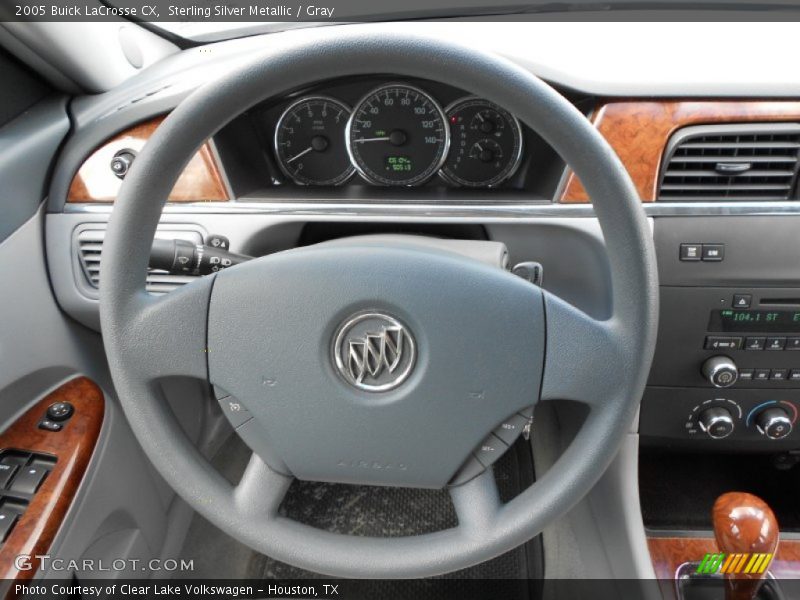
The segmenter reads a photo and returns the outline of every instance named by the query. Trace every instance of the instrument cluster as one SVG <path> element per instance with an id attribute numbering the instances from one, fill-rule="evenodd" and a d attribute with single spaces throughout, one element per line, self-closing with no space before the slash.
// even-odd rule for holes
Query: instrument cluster
<path id="1" fill-rule="evenodd" d="M 411 187 L 437 181 L 453 187 L 488 188 L 501 186 L 516 173 L 523 159 L 524 135 L 519 122 L 512 114 L 492 102 L 473 96 L 461 95 L 444 106 L 423 86 L 401 82 L 390 82 L 372 88 L 351 105 L 333 95 L 309 93 L 293 100 L 280 114 L 274 126 L 272 143 L 275 160 L 282 173 L 296 184 L 307 186 L 339 186 L 356 176 L 370 184 L 380 186 Z"/>

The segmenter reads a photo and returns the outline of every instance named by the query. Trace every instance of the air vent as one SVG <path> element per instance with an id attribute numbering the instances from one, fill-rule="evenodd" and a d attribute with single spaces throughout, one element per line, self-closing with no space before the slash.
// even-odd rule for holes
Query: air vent
<path id="1" fill-rule="evenodd" d="M 718 125 L 689 127 L 682 129 L 672 137 L 667 147 L 658 196 L 658 201 L 774 201 L 797 200 L 796 187 L 798 171 L 798 156 L 800 152 L 800 124 L 748 124 L 744 125 Z"/>
<path id="2" fill-rule="evenodd" d="M 87 228 L 78 231 L 76 238 L 78 259 L 86 282 L 91 288 L 99 289 L 101 256 L 105 230 L 98 228 Z M 148 271 L 146 287 L 147 291 L 156 294 L 167 293 L 195 279 L 193 276 L 177 275 L 170 274 L 164 271 L 152 269 Z M 197 231 L 181 230 L 158 230 L 156 237 L 164 239 L 182 239 L 197 244 L 202 243 L 202 237 Z"/>

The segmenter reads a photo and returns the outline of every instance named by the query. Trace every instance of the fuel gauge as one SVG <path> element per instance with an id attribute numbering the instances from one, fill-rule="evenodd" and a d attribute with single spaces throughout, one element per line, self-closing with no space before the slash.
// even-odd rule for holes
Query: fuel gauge
<path id="1" fill-rule="evenodd" d="M 507 111 L 492 103 L 476 97 L 467 97 L 454 102 L 445 111 L 447 116 L 451 134 L 451 145 L 447 159 L 440 172 L 443 178 L 452 184 L 470 187 L 493 187 L 499 185 L 513 175 L 519 166 L 522 155 L 522 133 L 518 120 Z"/>

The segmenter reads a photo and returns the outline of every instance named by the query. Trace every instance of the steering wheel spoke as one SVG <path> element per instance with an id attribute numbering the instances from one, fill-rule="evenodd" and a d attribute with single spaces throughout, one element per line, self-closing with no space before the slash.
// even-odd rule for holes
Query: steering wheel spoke
<path id="1" fill-rule="evenodd" d="M 269 467 L 257 454 L 253 453 L 242 477 L 234 490 L 234 496 L 237 507 L 248 514 L 255 516 L 274 518 L 277 514 L 280 505 L 293 480 L 292 477 L 278 473 Z"/>
<path id="2" fill-rule="evenodd" d="M 110 340 L 106 337 L 106 343 L 118 343 L 121 351 L 127 355 L 127 363 L 135 367 L 142 378 L 150 381 L 170 376 L 183 376 L 206 379 L 208 374 L 206 340 L 208 305 L 214 278 L 209 275 L 162 296 L 156 296 L 142 292 L 131 298 L 126 321 L 120 324 L 121 331 Z"/>
<path id="3" fill-rule="evenodd" d="M 448 489 L 459 521 L 458 527 L 466 532 L 474 532 L 479 535 L 483 532 L 490 531 L 499 511 L 501 505 L 497 486 L 493 471 L 490 467 L 480 475 L 462 485 Z"/>
<path id="4" fill-rule="evenodd" d="M 614 320 L 604 321 L 595 319 L 553 294 L 545 292 L 544 299 L 548 331 L 541 400 L 571 400 L 594 406 L 613 396 L 618 390 L 618 384 L 623 379 L 619 370 L 634 367 L 625 363 L 614 328 Z"/>

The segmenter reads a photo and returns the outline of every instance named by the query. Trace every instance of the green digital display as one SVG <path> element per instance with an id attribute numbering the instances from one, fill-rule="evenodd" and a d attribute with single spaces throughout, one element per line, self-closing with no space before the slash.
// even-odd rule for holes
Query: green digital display
<path id="1" fill-rule="evenodd" d="M 740 310 L 724 309 L 722 310 L 715 310 L 711 312 L 708 330 L 716 332 L 796 332 L 800 331 L 800 312 L 796 311 L 780 310 Z"/>
<path id="2" fill-rule="evenodd" d="M 408 172 L 412 171 L 412 162 L 410 157 L 402 155 L 390 155 L 385 158 L 385 170 L 395 172 Z"/>

